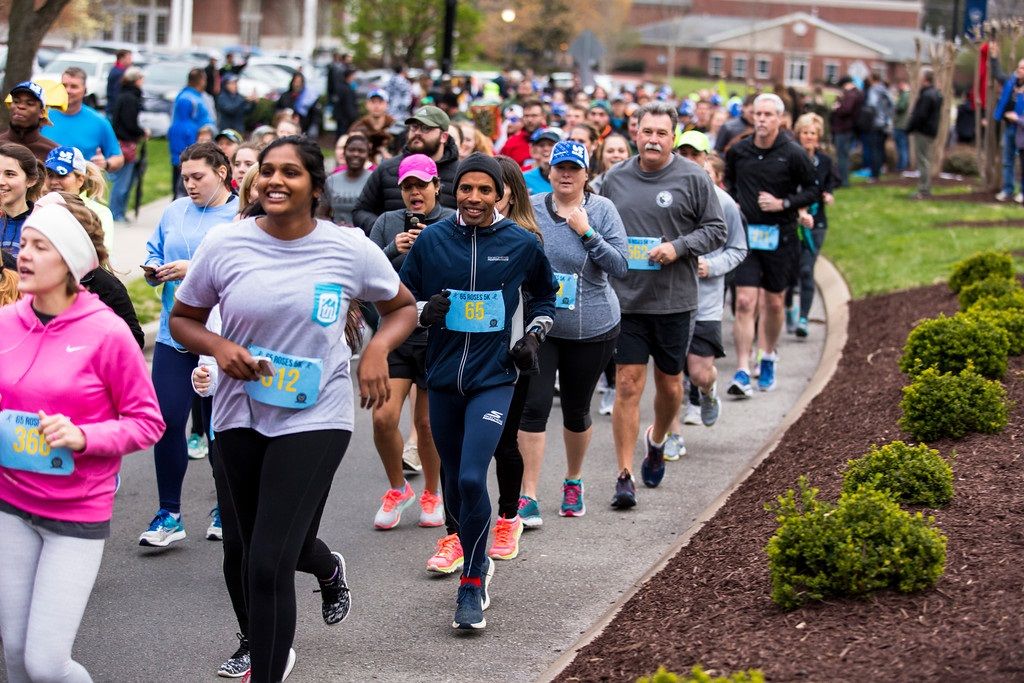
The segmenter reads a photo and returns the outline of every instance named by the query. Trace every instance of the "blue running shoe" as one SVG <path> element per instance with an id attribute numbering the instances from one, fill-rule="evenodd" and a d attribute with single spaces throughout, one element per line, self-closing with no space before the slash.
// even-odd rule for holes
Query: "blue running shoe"
<path id="1" fill-rule="evenodd" d="M 217 506 L 210 511 L 211 522 L 207 530 L 206 535 L 207 540 L 216 541 L 223 541 L 223 535 L 222 524 L 219 506 Z"/>
<path id="2" fill-rule="evenodd" d="M 469 584 L 464 584 L 459 587 L 457 602 L 457 607 L 452 627 L 459 630 L 482 629 L 486 627 L 486 621 L 483 611 L 483 598 L 484 590 L 482 586 L 476 586 Z"/>
<path id="3" fill-rule="evenodd" d="M 807 338 L 809 335 L 809 320 L 805 317 L 800 317 L 796 328 L 795 333 L 798 338 Z"/>
<path id="4" fill-rule="evenodd" d="M 612 507 L 618 509 L 628 509 L 633 507 L 637 504 L 635 484 L 631 473 L 627 470 L 623 470 L 617 479 L 616 483 L 615 492 L 612 502 Z"/>
<path id="5" fill-rule="evenodd" d="M 521 496 L 519 500 L 519 506 L 518 513 L 525 528 L 537 528 L 542 526 L 543 522 L 537 499 L 526 496 Z"/>
<path id="6" fill-rule="evenodd" d="M 761 370 L 758 380 L 758 386 L 759 390 L 765 392 L 773 390 L 776 385 L 776 370 L 777 354 L 776 353 L 766 354 L 762 357 L 760 366 Z"/>
<path id="7" fill-rule="evenodd" d="M 795 304 L 785 309 L 785 329 L 788 334 L 794 334 L 797 328 L 797 323 L 799 312 L 797 305 Z"/>
<path id="8" fill-rule="evenodd" d="M 647 448 L 647 454 L 642 463 L 641 468 L 641 474 L 642 480 L 647 487 L 653 488 L 658 486 L 662 481 L 665 473 L 664 454 L 664 443 L 660 446 L 653 445 L 650 438 L 651 428 L 650 426 L 645 435 L 645 440 Z"/>
<path id="9" fill-rule="evenodd" d="M 561 505 L 559 515 L 565 517 L 581 517 L 585 515 L 586 509 L 584 502 L 584 490 L 582 479 L 574 480 L 567 479 L 563 481 L 563 496 Z"/>
<path id="10" fill-rule="evenodd" d="M 161 508 L 152 521 L 147 531 L 140 535 L 139 546 L 160 547 L 166 547 L 172 543 L 186 538 L 185 528 L 180 518 L 176 518 L 168 511 Z"/>
<path id="11" fill-rule="evenodd" d="M 745 370 L 737 370 L 733 380 L 728 389 L 728 394 L 741 399 L 748 398 L 753 395 L 753 389 L 750 380 L 750 376 Z"/>

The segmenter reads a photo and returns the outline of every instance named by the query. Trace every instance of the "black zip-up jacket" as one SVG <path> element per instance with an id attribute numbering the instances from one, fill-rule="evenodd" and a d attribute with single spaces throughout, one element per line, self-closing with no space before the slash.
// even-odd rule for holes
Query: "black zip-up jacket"
<path id="1" fill-rule="evenodd" d="M 353 210 L 353 219 L 355 224 L 363 229 L 364 233 L 369 235 L 378 216 L 385 212 L 404 208 L 404 204 L 398 184 L 398 174 L 399 166 L 403 158 L 410 154 L 408 148 L 403 148 L 402 154 L 383 161 L 371 174 Z M 456 209 L 454 181 L 459 160 L 457 144 L 450 137 L 445 146 L 442 159 L 436 163 L 441 183 L 441 190 L 438 198 L 441 205 Z"/>
<path id="2" fill-rule="evenodd" d="M 113 108 L 112 125 L 117 140 L 138 142 L 145 134 L 138 121 L 139 115 L 143 108 L 141 91 L 136 85 L 126 84 L 122 86 L 116 102 L 112 104 Z"/>
<path id="3" fill-rule="evenodd" d="M 126 288 L 117 277 L 102 268 L 97 268 L 83 276 L 81 283 L 83 287 L 94 294 L 127 324 L 141 349 L 145 348 L 145 336 Z"/>
<path id="4" fill-rule="evenodd" d="M 817 179 L 822 193 L 833 193 L 841 185 L 836 165 L 830 156 L 819 149 L 815 151 L 815 156 L 812 162 L 814 166 Z M 824 198 L 811 205 L 809 212 L 815 220 L 814 228 L 827 228 L 827 219 Z"/>
<path id="5" fill-rule="evenodd" d="M 929 86 L 921 90 L 915 103 L 907 127 L 907 133 L 917 132 L 930 137 L 935 137 L 938 131 L 939 122 L 942 104 L 942 96 L 934 86 Z"/>
<path id="6" fill-rule="evenodd" d="M 820 200 L 821 188 L 812 163 L 807 153 L 784 131 L 780 131 L 770 149 L 761 149 L 754 144 L 754 136 L 742 139 L 727 151 L 725 181 L 727 190 L 736 200 L 749 224 L 777 225 L 795 229 L 798 210 Z M 779 212 L 762 212 L 758 205 L 758 194 L 763 191 L 788 202 L 788 207 Z"/>

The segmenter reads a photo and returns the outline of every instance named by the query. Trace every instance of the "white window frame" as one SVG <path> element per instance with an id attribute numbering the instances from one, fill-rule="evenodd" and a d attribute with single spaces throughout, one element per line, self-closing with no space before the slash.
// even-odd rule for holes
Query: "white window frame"
<path id="1" fill-rule="evenodd" d="M 835 60 L 828 60 L 823 62 L 823 79 L 826 84 L 834 85 L 840 77 L 841 63 Z M 829 77 L 829 73 L 830 67 L 834 67 L 835 71 L 835 77 L 831 79 Z"/>
<path id="2" fill-rule="evenodd" d="M 709 52 L 708 71 L 709 76 L 720 77 L 725 75 L 725 71 L 726 57 L 725 53 L 719 52 Z M 718 69 L 713 67 L 717 59 L 718 65 Z"/>
<path id="3" fill-rule="evenodd" d="M 748 55 L 744 54 L 733 55 L 731 73 L 734 78 L 746 78 L 749 72 L 750 60 Z M 742 63 L 742 70 L 738 67 Z"/>
<path id="4" fill-rule="evenodd" d="M 785 57 L 784 68 L 785 68 L 784 81 L 788 85 L 808 85 L 810 80 L 811 60 L 810 55 L 804 54 L 790 54 Z M 792 67 L 802 65 L 803 79 L 797 79 L 792 77 Z"/>
<path id="5" fill-rule="evenodd" d="M 888 68 L 886 62 L 872 62 L 869 68 L 871 73 L 872 77 L 878 76 L 883 80 L 888 80 Z"/>
<path id="6" fill-rule="evenodd" d="M 772 55 L 760 54 L 755 57 L 754 79 L 759 80 L 770 80 L 773 63 Z M 767 63 L 767 71 L 762 75 L 760 67 L 762 62 Z"/>

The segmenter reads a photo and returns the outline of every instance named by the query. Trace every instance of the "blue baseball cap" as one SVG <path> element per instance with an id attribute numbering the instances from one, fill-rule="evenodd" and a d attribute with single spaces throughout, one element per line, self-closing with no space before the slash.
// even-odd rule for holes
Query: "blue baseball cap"
<path id="1" fill-rule="evenodd" d="M 678 112 L 681 116 L 692 116 L 694 113 L 694 106 L 692 100 L 687 98 L 683 100 L 680 104 Z"/>
<path id="2" fill-rule="evenodd" d="M 556 166 L 560 163 L 565 162 L 569 162 L 574 163 L 584 169 L 589 169 L 589 156 L 587 150 L 581 143 L 570 140 L 565 140 L 557 143 L 553 148 L 550 163 L 552 167 Z"/>
<path id="3" fill-rule="evenodd" d="M 45 106 L 45 96 L 43 87 L 37 83 L 30 81 L 24 81 L 11 88 L 10 95 L 13 95 L 19 92 L 30 92 L 41 104 Z"/>
<path id="4" fill-rule="evenodd" d="M 562 141 L 562 134 L 558 129 L 552 128 L 539 128 L 531 135 L 530 140 L 531 143 L 536 143 L 543 140 L 547 140 L 557 144 L 558 142 Z"/>
<path id="5" fill-rule="evenodd" d="M 378 89 L 371 90 L 366 99 L 381 98 L 385 103 L 389 103 L 389 97 L 387 93 L 382 89 Z"/>
<path id="6" fill-rule="evenodd" d="M 73 172 L 86 173 L 86 160 L 83 154 L 78 148 L 69 146 L 61 146 L 50 151 L 46 159 L 44 164 L 47 169 L 53 171 L 60 176 L 66 176 Z"/>

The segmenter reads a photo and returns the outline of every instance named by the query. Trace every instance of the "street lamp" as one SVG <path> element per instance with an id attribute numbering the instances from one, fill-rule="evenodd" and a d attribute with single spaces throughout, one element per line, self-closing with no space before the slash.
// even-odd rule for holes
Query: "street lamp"
<path id="1" fill-rule="evenodd" d="M 510 8 L 505 8 L 500 14 L 501 20 L 506 23 L 510 24 L 514 22 L 516 18 L 516 13 L 514 9 Z"/>

